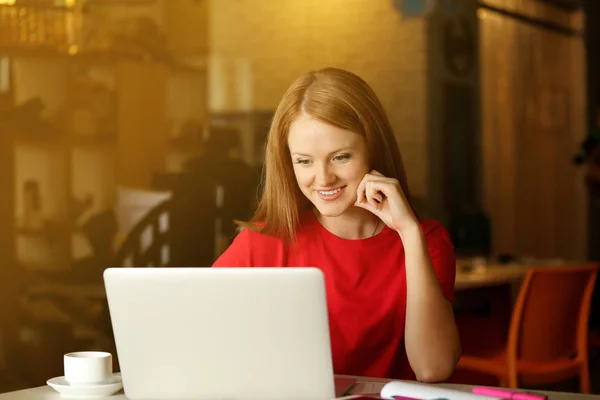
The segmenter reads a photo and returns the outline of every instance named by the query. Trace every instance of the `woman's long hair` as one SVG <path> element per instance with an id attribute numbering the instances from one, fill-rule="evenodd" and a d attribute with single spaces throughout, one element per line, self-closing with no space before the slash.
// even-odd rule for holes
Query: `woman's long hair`
<path id="1" fill-rule="evenodd" d="M 293 242 L 299 222 L 300 211 L 311 205 L 299 189 L 295 176 L 288 144 L 288 136 L 291 123 L 301 114 L 306 114 L 321 122 L 359 134 L 365 138 L 370 169 L 375 169 L 386 176 L 396 178 L 399 182 L 409 203 L 412 207 L 404 166 L 397 142 L 386 114 L 375 93 L 365 81 L 353 73 L 335 68 L 327 68 L 310 72 L 298 78 L 284 94 L 274 115 L 266 145 L 263 184 L 263 192 L 254 216 L 248 222 L 238 222 L 242 226 L 272 236 L 280 238 L 287 243 Z"/>

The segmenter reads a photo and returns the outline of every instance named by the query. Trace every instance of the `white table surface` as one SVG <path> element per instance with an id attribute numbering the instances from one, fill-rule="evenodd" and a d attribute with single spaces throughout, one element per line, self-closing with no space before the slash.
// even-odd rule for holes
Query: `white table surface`
<path id="1" fill-rule="evenodd" d="M 58 400 L 63 399 L 58 392 L 48 386 L 43 386 L 24 390 L 0 394 L 0 400 Z M 365 390 L 367 395 L 373 395 L 380 390 L 383 385 L 390 380 L 373 378 L 357 377 L 351 377 L 356 379 L 356 384 L 355 386 L 358 391 Z M 600 400 L 600 395 L 585 395 L 577 393 L 557 392 L 536 392 L 548 396 L 548 400 Z M 439 386 L 452 389 L 470 392 L 473 386 L 467 385 L 445 384 L 439 384 Z M 103 398 L 106 400 L 127 400 L 123 393 Z M 351 395 L 339 399 L 351 399 L 356 396 Z"/>

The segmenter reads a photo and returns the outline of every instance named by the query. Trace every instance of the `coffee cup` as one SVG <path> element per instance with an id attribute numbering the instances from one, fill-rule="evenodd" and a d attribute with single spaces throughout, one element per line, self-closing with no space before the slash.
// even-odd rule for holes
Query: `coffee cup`
<path id="1" fill-rule="evenodd" d="M 102 383 L 108 381 L 111 377 L 113 372 L 112 367 L 112 356 L 109 352 L 91 351 L 75 352 L 64 354 L 64 376 L 66 381 L 72 385 L 81 385 Z"/>

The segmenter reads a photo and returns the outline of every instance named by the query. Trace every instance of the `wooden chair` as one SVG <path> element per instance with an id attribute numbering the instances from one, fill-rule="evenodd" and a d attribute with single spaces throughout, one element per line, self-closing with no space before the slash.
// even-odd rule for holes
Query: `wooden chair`
<path id="1" fill-rule="evenodd" d="M 558 382 L 579 375 L 581 393 L 590 393 L 590 384 L 588 354 L 588 322 L 591 299 L 598 268 L 597 263 L 579 266 L 553 267 L 540 267 L 529 270 L 522 285 L 512 314 L 506 346 L 496 354 L 485 357 L 465 355 L 459 361 L 457 369 L 479 372 L 495 376 L 500 379 L 500 385 L 518 389 L 519 384 L 540 385 Z"/>
<path id="2" fill-rule="evenodd" d="M 171 200 L 165 200 L 147 213 L 133 228 L 116 253 L 115 261 L 114 265 L 143 267 L 152 266 L 156 267 L 168 264 L 169 260 L 165 253 L 165 249 L 169 246 L 170 231 L 160 222 L 166 218 L 167 223 L 170 216 Z"/>

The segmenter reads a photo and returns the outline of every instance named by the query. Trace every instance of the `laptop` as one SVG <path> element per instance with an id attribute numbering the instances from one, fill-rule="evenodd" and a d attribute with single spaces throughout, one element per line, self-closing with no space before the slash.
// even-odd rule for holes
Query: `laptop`
<path id="1" fill-rule="evenodd" d="M 315 268 L 171 268 L 110 268 L 104 271 L 105 287 L 125 394 L 129 400 L 278 399 L 326 400 L 335 397 L 327 308 L 323 273 Z"/>

